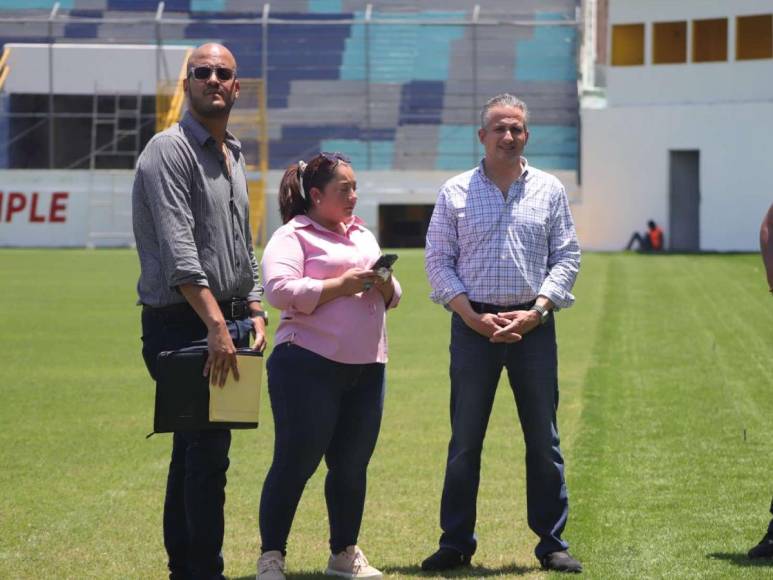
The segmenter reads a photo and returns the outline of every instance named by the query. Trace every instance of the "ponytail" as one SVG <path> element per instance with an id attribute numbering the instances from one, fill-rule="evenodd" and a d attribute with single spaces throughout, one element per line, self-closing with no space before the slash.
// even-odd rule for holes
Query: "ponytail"
<path id="1" fill-rule="evenodd" d="M 285 172 L 281 181 L 279 189 L 279 206 L 283 224 L 285 224 L 298 215 L 305 215 L 309 207 L 308 201 L 303 194 L 301 190 L 301 183 L 302 169 L 299 162 L 288 167 Z"/>
<path id="2" fill-rule="evenodd" d="M 351 163 L 348 158 L 339 153 L 332 154 L 320 153 L 311 159 L 308 163 L 300 161 L 288 167 L 284 174 L 279 187 L 279 207 L 284 225 L 298 215 L 305 215 L 310 208 L 311 202 L 310 198 L 311 192 L 314 188 L 322 190 L 333 180 L 338 162 Z"/>

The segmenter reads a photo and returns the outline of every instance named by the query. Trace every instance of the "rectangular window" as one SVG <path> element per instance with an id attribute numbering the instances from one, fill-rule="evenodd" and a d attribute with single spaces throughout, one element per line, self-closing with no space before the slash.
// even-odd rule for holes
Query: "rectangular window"
<path id="1" fill-rule="evenodd" d="M 611 64 L 614 66 L 632 66 L 644 64 L 644 24 L 612 25 L 612 60 Z"/>
<path id="2" fill-rule="evenodd" d="M 687 59 L 687 25 L 686 21 L 680 21 L 676 22 L 658 22 L 654 23 L 653 32 L 653 64 L 685 63 Z"/>
<path id="3" fill-rule="evenodd" d="M 773 14 L 765 15 L 743 16 L 737 17 L 736 43 L 736 60 L 744 60 L 773 58 Z"/>
<path id="4" fill-rule="evenodd" d="M 693 21 L 693 62 L 714 62 L 727 60 L 727 19 L 723 18 L 715 19 L 697 20 Z"/>

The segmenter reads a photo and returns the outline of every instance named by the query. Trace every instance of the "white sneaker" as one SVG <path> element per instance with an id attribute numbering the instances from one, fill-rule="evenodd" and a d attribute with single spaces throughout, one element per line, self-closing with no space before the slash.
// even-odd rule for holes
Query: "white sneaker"
<path id="1" fill-rule="evenodd" d="M 377 569 L 369 565 L 368 561 L 364 554 L 358 546 L 348 546 L 345 551 L 330 556 L 327 569 L 324 574 L 350 578 L 382 578 L 382 573 Z"/>
<path id="2" fill-rule="evenodd" d="M 275 550 L 263 553 L 257 563 L 258 571 L 257 576 L 257 580 L 285 580 L 285 576 L 284 572 L 285 566 L 285 559 L 281 552 Z"/>

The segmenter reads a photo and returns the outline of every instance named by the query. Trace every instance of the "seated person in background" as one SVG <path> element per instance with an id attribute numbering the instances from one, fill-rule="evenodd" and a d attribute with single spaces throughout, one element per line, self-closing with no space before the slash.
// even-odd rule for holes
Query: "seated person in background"
<path id="1" fill-rule="evenodd" d="M 626 250 L 632 249 L 634 243 L 638 241 L 639 247 L 638 251 L 645 252 L 658 251 L 662 251 L 664 246 L 664 237 L 663 230 L 652 220 L 648 220 L 648 231 L 643 234 L 636 232 L 633 233 L 625 249 Z"/>

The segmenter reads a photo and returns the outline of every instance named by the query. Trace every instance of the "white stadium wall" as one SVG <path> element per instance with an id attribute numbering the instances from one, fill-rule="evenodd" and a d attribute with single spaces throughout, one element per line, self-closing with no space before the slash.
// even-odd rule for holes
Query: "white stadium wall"
<path id="1" fill-rule="evenodd" d="M 123 246 L 132 244 L 131 225 L 131 186 L 134 173 L 127 171 L 98 171 L 74 170 L 69 171 L 5 170 L 0 172 L 0 247 L 56 247 Z"/>
<path id="2" fill-rule="evenodd" d="M 767 14 L 773 13 L 773 2 L 768 0 L 659 0 L 609 0 L 609 24 L 645 23 L 644 66 L 607 66 L 606 71 L 606 96 L 610 107 L 635 106 L 662 104 L 720 103 L 752 101 L 763 99 L 773 99 L 773 59 L 740 61 L 736 60 L 736 16 Z M 690 63 L 693 35 L 692 20 L 723 18 L 728 19 L 727 36 L 728 59 L 723 62 Z M 688 22 L 686 43 L 688 63 L 683 64 L 653 65 L 653 22 L 668 22 L 683 21 Z M 612 35 L 608 34 L 610 44 Z"/>
<path id="3" fill-rule="evenodd" d="M 572 206 L 582 247 L 596 250 L 621 250 L 633 231 L 646 230 L 646 221 L 651 218 L 665 227 L 668 244 L 669 204 L 669 150 L 700 150 L 700 249 L 707 251 L 758 251 L 759 227 L 763 216 L 773 199 L 773 178 L 770 138 L 773 133 L 773 102 L 743 105 L 709 105 L 611 108 L 604 110 L 582 110 L 582 173 L 583 179 L 581 201 Z"/>
<path id="4" fill-rule="evenodd" d="M 134 177 L 134 171 L 40 170 L 2 170 L 0 174 L 0 247 L 119 247 L 133 244 L 131 220 L 131 190 Z M 359 192 L 357 213 L 378 237 L 379 206 L 392 204 L 419 205 L 434 204 L 439 186 L 457 172 L 377 171 L 357 172 Z M 276 193 L 282 176 L 281 171 L 270 171 L 267 178 L 266 217 L 266 231 L 269 236 L 281 226 Z M 554 172 L 564 182 L 571 199 L 577 196 L 576 172 Z M 256 180 L 258 173 L 249 173 L 248 178 Z"/>
<path id="5" fill-rule="evenodd" d="M 670 0 L 609 0 L 609 24 L 610 54 L 614 53 L 612 28 L 616 25 L 644 24 L 643 65 L 610 65 L 606 69 L 606 99 L 602 107 L 581 109 L 581 195 L 573 209 L 582 246 L 594 250 L 621 250 L 633 232 L 646 230 L 646 220 L 653 219 L 665 228 L 667 248 L 671 240 L 670 223 L 671 151 L 699 151 L 698 182 L 700 197 L 697 212 L 699 250 L 706 251 L 759 251 L 758 233 L 762 217 L 773 199 L 773 177 L 770 139 L 773 132 L 773 58 L 739 60 L 736 51 L 736 17 L 773 14 L 771 0 L 684 0 L 676 3 Z M 727 19 L 727 59 L 715 62 L 696 62 L 692 37 L 695 20 Z M 674 64 L 653 64 L 654 23 L 686 22 L 686 61 Z"/>
<path id="6" fill-rule="evenodd" d="M 188 46 L 166 46 L 118 44 L 21 44 L 7 43 L 6 47 L 10 49 L 8 66 L 11 71 L 3 90 L 8 93 L 45 94 L 49 92 L 49 75 L 44 71 L 49 71 L 49 59 L 53 62 L 52 75 L 54 94 L 89 94 L 96 92 L 132 95 L 156 95 L 158 81 L 174 79 L 178 77 Z"/>

